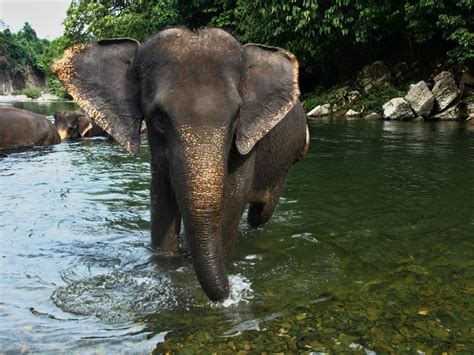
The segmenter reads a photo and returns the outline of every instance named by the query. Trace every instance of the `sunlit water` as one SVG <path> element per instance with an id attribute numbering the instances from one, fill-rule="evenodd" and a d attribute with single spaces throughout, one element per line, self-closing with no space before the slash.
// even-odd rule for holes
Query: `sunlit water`
<path id="1" fill-rule="evenodd" d="M 428 124 L 323 120 L 310 122 L 312 143 L 308 156 L 291 171 L 286 188 L 271 222 L 262 229 L 250 231 L 243 220 L 234 263 L 228 267 L 233 295 L 223 304 L 213 304 L 205 298 L 195 278 L 191 264 L 184 258 L 164 259 L 156 257 L 149 249 L 149 181 L 148 149 L 144 141 L 138 156 L 130 156 L 117 144 L 101 138 L 66 142 L 59 145 L 6 152 L 9 156 L 0 161 L 0 351 L 114 351 L 149 352 L 169 334 L 178 331 L 190 334 L 219 325 L 219 336 L 228 336 L 259 327 L 260 322 L 279 317 L 294 305 L 307 305 L 323 302 L 329 295 L 350 293 L 382 280 L 408 262 L 408 271 L 448 283 L 453 279 L 466 279 L 467 290 L 472 293 L 474 217 L 474 130 L 455 123 Z M 26 108 L 50 115 L 57 109 L 73 108 L 72 104 L 41 105 L 29 103 Z M 461 305 L 464 298 L 473 296 L 454 289 Z M 387 294 L 387 312 L 393 307 Z"/>

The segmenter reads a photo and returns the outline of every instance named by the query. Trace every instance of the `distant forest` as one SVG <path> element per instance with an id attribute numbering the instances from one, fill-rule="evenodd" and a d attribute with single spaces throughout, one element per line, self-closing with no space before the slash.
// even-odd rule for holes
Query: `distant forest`
<path id="1" fill-rule="evenodd" d="M 179 25 L 194 29 L 205 26 L 217 26 L 228 30 L 244 42 L 257 42 L 286 48 L 296 54 L 300 62 L 303 86 L 310 90 L 313 80 L 329 85 L 342 81 L 348 75 L 369 62 L 380 58 L 391 57 L 408 60 L 423 55 L 442 56 L 449 65 L 472 65 L 474 58 L 474 0 L 405 0 L 401 1 L 341 0 L 163 0 L 73 0 L 67 12 L 64 34 L 50 42 L 39 38 L 28 23 L 16 35 L 7 29 L 0 31 L 0 51 L 6 58 L 13 71 L 20 72 L 29 64 L 46 75 L 49 90 L 61 96 L 65 95 L 64 89 L 52 75 L 49 66 L 69 46 L 76 43 L 93 41 L 100 38 L 129 37 L 142 41 L 162 28 Z"/>

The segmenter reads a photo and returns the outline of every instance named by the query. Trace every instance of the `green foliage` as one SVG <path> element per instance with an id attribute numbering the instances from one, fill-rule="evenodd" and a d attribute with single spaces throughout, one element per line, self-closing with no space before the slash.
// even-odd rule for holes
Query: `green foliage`
<path id="1" fill-rule="evenodd" d="M 383 111 L 382 106 L 391 99 L 397 97 L 404 97 L 405 93 L 396 88 L 389 83 L 385 83 L 381 84 L 374 84 L 373 88 L 366 94 L 362 95 L 361 98 L 354 102 L 351 106 L 351 108 L 359 112 L 363 111 L 367 113 L 373 112 L 382 113 Z"/>
<path id="2" fill-rule="evenodd" d="M 17 34 L 12 33 L 7 29 L 0 33 L 0 52 L 4 55 L 12 73 L 15 77 L 20 77 L 26 74 L 28 66 L 30 66 L 43 73 L 44 69 L 42 63 L 42 53 L 47 42 L 38 38 L 35 32 L 27 22 L 24 26 Z"/>
<path id="3" fill-rule="evenodd" d="M 73 0 L 67 12 L 64 35 L 50 43 L 44 40 L 39 40 L 30 25 L 26 24 L 18 34 L 13 34 L 7 29 L 0 33 L 0 51 L 5 53 L 8 63 L 13 63 L 12 75 L 24 75 L 28 64 L 47 74 L 48 88 L 57 95 L 65 97 L 66 92 L 50 71 L 50 64 L 63 54 L 64 49 L 75 43 L 92 41 L 100 38 L 121 37 L 131 37 L 142 41 L 165 26 L 184 25 L 190 28 L 198 28 L 202 26 L 216 26 L 228 29 L 244 42 L 255 42 L 284 47 L 295 53 L 300 60 L 302 76 L 309 74 L 325 78 L 326 82 L 333 83 L 338 81 L 341 72 L 350 73 L 368 62 L 382 57 L 401 48 L 408 48 L 412 51 L 427 45 L 447 51 L 451 64 L 468 64 L 474 61 L 474 2 L 470 0 L 411 0 L 395 1 L 383 0 L 375 2 L 370 0 L 204 0 Z M 314 94 L 305 101 L 315 106 L 322 95 Z M 324 99 L 331 99 L 328 92 Z"/>
<path id="4" fill-rule="evenodd" d="M 23 89 L 21 92 L 29 98 L 35 99 L 41 96 L 42 91 L 40 88 L 34 87 L 30 87 Z"/>
<path id="5" fill-rule="evenodd" d="M 341 88 L 337 86 L 330 89 L 326 89 L 321 86 L 317 86 L 316 88 L 309 92 L 303 94 L 301 98 L 303 106 L 306 112 L 310 111 L 310 110 L 319 105 L 323 105 L 331 102 L 335 100 Z"/>
<path id="6" fill-rule="evenodd" d="M 44 74 L 44 67 L 42 59 L 44 49 L 48 41 L 39 39 L 29 23 L 25 23 L 22 29 L 17 33 L 11 33 L 8 28 L 0 32 L 0 64 L 11 73 L 12 77 L 20 82 L 24 82 L 28 71 L 32 68 L 40 73 Z M 38 98 L 41 94 L 41 89 L 37 88 L 27 88 L 17 93 L 24 94 L 31 98 Z"/>
<path id="7" fill-rule="evenodd" d="M 29 88 L 19 89 L 13 90 L 12 94 L 15 95 L 25 95 L 29 98 L 35 99 L 41 96 L 42 92 L 41 88 L 33 87 L 27 87 Z"/>
<path id="8" fill-rule="evenodd" d="M 382 107 L 386 102 L 395 97 L 402 97 L 406 94 L 387 82 L 382 84 L 375 84 L 367 94 L 362 92 L 360 97 L 352 103 L 345 99 L 349 90 L 351 90 L 350 87 L 345 87 L 335 86 L 329 89 L 325 89 L 319 86 L 310 92 L 306 93 L 302 96 L 303 106 L 307 112 L 317 106 L 329 103 L 337 106 L 337 111 L 346 111 L 350 108 L 360 112 L 375 112 L 382 113 Z"/>
<path id="9" fill-rule="evenodd" d="M 452 64 L 461 64 L 468 63 L 474 59 L 474 2 L 470 0 L 406 0 L 404 8 L 404 19 L 408 30 L 416 43 L 423 43 L 442 38 L 453 48 L 448 51 L 448 55 Z"/>
<path id="10" fill-rule="evenodd" d="M 69 47 L 72 43 L 64 36 L 60 36 L 49 43 L 45 48 L 42 58 L 42 64 L 46 74 L 47 80 L 47 86 L 49 91 L 59 97 L 64 98 L 70 98 L 70 97 L 64 87 L 51 71 L 51 66 L 55 60 L 61 58 L 63 54 L 65 49 Z"/>
<path id="11" fill-rule="evenodd" d="M 394 1 L 384 0 L 375 2 L 371 0 L 333 0 L 329 1 L 313 0 L 238 0 L 227 4 L 235 4 L 230 14 L 227 10 L 213 20 L 213 24 L 224 25 L 235 28 L 245 41 L 255 41 L 285 47 L 294 52 L 307 72 L 331 73 L 350 66 L 354 58 L 363 62 L 379 57 L 393 49 L 393 44 L 402 45 L 413 50 L 419 45 L 429 43 L 435 46 L 446 46 L 449 50 L 448 54 L 453 64 L 467 63 L 473 60 L 474 43 L 473 36 L 474 13 L 472 0 L 416 0 Z"/>
<path id="12" fill-rule="evenodd" d="M 174 25 L 178 24 L 178 15 L 174 0 L 106 0 L 102 1 L 82 0 L 73 0 L 67 12 L 67 17 L 64 23 L 65 27 L 65 37 L 73 43 L 84 42 L 104 38 L 131 37 L 141 41 L 162 28 L 168 25 Z"/>

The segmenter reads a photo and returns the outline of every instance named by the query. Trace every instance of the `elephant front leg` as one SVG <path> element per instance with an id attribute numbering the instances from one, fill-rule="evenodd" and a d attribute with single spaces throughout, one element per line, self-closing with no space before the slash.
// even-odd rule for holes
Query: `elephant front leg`
<path id="1" fill-rule="evenodd" d="M 277 181 L 273 187 L 264 192 L 262 198 L 258 201 L 251 203 L 249 207 L 247 219 L 248 223 L 252 228 L 256 228 L 268 222 L 273 214 L 278 202 L 280 196 L 285 184 L 285 177 L 281 177 Z"/>
<path id="2" fill-rule="evenodd" d="M 181 225 L 181 217 L 173 191 L 167 179 L 158 172 L 152 172 L 151 193 L 151 239 L 153 247 L 160 251 L 171 255 L 179 253 L 179 236 Z"/>

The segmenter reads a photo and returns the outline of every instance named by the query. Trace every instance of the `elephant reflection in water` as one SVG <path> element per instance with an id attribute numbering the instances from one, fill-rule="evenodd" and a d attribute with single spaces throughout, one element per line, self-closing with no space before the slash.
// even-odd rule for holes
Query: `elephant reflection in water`
<path id="1" fill-rule="evenodd" d="M 142 44 L 132 39 L 108 39 L 92 44 L 78 45 L 67 50 L 63 58 L 53 65 L 53 70 L 77 102 L 94 120 L 131 153 L 138 153 L 140 141 L 140 127 L 142 120 L 146 120 L 151 157 L 151 231 L 152 245 L 166 254 L 179 253 L 178 235 L 183 220 L 186 240 L 197 277 L 204 291 L 212 301 L 228 298 L 230 286 L 225 271 L 225 263 L 232 256 L 240 218 L 248 204 L 248 223 L 255 228 L 267 222 L 273 213 L 284 185 L 289 168 L 303 156 L 308 148 L 309 138 L 305 114 L 299 99 L 298 66 L 296 58 L 284 49 L 254 44 L 243 45 L 227 32 L 219 29 L 209 28 L 194 32 L 181 28 L 170 28 L 158 33 Z"/>

